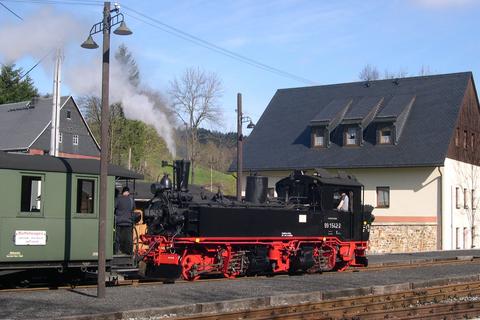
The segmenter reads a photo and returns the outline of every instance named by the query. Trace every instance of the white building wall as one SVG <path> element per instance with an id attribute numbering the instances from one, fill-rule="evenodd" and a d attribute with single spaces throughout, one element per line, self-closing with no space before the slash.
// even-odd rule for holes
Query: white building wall
<path id="1" fill-rule="evenodd" d="M 446 157 L 444 171 L 443 198 L 443 249 L 464 249 L 472 247 L 472 231 L 474 232 L 473 245 L 477 248 L 480 244 L 479 234 L 480 222 L 480 213 L 478 192 L 480 191 L 480 167 L 471 164 L 447 158 Z M 472 199 L 472 189 L 473 191 L 473 200 Z"/>
<path id="2" fill-rule="evenodd" d="M 379 252 L 400 252 L 434 250 L 438 248 L 437 234 L 439 235 L 437 223 L 442 211 L 441 197 L 442 181 L 439 167 L 416 167 L 414 168 L 379 168 L 342 170 L 354 175 L 364 186 L 364 203 L 374 207 L 375 220 L 371 239 L 372 251 Z M 376 208 L 377 202 L 376 187 L 390 187 L 390 208 Z M 289 175 L 292 171 L 264 171 L 257 174 L 269 177 L 269 187 L 274 188 L 276 182 Z M 309 170 L 305 173 L 312 174 L 314 170 Z M 244 176 L 243 189 L 246 184 Z M 337 170 L 329 170 L 334 174 Z"/>
<path id="3" fill-rule="evenodd" d="M 441 186 L 440 179 L 440 174 L 437 167 L 418 167 L 414 168 L 385 168 L 363 169 L 349 169 L 344 171 L 355 176 L 364 186 L 364 203 L 376 207 L 377 201 L 376 187 L 390 187 L 390 208 L 376 208 L 374 211 L 375 216 L 395 217 L 399 216 L 410 217 L 434 217 L 436 218 L 441 209 L 441 204 L 438 195 Z M 264 171 L 257 174 L 269 177 L 269 187 L 274 188 L 276 182 L 289 175 L 292 171 Z M 243 189 L 245 189 L 246 183 L 245 181 L 246 177 L 243 177 Z M 314 170 L 310 170 L 306 172 L 311 175 Z M 337 170 L 330 170 L 330 172 L 335 174 Z M 435 219 L 429 219 L 433 224 Z"/>

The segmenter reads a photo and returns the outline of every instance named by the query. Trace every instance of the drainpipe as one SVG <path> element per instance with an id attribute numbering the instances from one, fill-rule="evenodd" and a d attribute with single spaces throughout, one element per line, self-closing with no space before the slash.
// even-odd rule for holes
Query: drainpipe
<path id="1" fill-rule="evenodd" d="M 443 248 L 443 176 L 442 172 L 441 167 L 437 167 L 439 174 L 439 190 L 440 188 L 439 196 L 440 200 L 439 198 L 440 207 L 438 212 L 437 213 L 437 250 L 442 250 Z"/>

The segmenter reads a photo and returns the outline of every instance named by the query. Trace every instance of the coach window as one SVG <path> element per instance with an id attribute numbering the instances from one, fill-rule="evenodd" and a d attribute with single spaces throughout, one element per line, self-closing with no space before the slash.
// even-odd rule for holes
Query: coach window
<path id="1" fill-rule="evenodd" d="M 41 212 L 42 208 L 43 199 L 42 198 L 42 190 L 43 180 L 42 176 L 22 175 L 21 180 L 21 212 L 24 213 L 37 212 Z"/>
<path id="2" fill-rule="evenodd" d="M 76 213 L 94 213 L 95 197 L 95 180 L 91 179 L 77 179 L 77 190 Z"/>
<path id="3" fill-rule="evenodd" d="M 389 208 L 390 202 L 390 188 L 388 187 L 378 187 L 376 188 L 377 192 L 377 208 Z"/>

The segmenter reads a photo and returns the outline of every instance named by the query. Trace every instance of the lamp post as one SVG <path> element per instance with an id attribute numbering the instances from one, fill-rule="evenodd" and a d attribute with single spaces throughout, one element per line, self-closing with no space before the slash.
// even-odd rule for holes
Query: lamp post
<path id="1" fill-rule="evenodd" d="M 123 14 L 119 13 L 119 6 L 115 5 L 113 10 L 110 9 L 110 2 L 104 2 L 103 20 L 93 25 L 87 39 L 80 47 L 90 49 L 96 49 L 98 46 L 93 39 L 92 35 L 103 32 L 103 48 L 102 73 L 101 137 L 100 172 L 100 206 L 98 230 L 98 267 L 97 298 L 105 298 L 105 280 L 106 256 L 105 251 L 107 206 L 108 192 L 107 187 L 108 173 L 109 135 L 108 137 L 109 117 L 109 69 L 110 47 L 110 35 L 111 27 L 118 24 L 121 24 L 113 33 L 120 35 L 128 35 L 132 34 L 125 24 Z M 116 13 L 113 17 L 110 13 Z"/>
<path id="2" fill-rule="evenodd" d="M 237 95 L 237 154 L 237 180 L 236 191 L 237 201 L 242 201 L 242 197 L 241 193 L 242 187 L 243 158 L 243 140 L 242 127 L 243 123 L 250 122 L 247 126 L 248 129 L 253 129 L 255 125 L 254 124 L 251 118 L 247 116 L 243 116 L 242 107 L 242 96 L 240 92 Z"/>

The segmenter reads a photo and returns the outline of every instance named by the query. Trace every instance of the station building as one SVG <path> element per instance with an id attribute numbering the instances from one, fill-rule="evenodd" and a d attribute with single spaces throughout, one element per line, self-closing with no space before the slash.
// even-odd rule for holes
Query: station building
<path id="1" fill-rule="evenodd" d="M 0 105 L 0 151 L 15 153 L 25 153 L 35 155 L 49 154 L 50 149 L 50 145 L 52 110 L 52 98 L 35 97 L 31 100 L 16 103 L 12 103 Z M 61 98 L 60 120 L 59 133 L 59 156 L 66 158 L 100 159 L 100 148 L 91 131 L 72 96 Z"/>
<path id="2" fill-rule="evenodd" d="M 244 176 L 252 172 L 269 177 L 269 191 L 273 197 L 275 183 L 296 168 L 312 173 L 315 168 L 324 168 L 334 173 L 340 171 L 354 175 L 365 186 L 364 203 L 373 206 L 376 218 L 372 228 L 370 252 L 407 252 L 471 248 L 480 246 L 479 196 L 480 178 L 480 116 L 478 99 L 472 72 L 460 73 L 283 89 L 277 91 L 244 145 Z M 231 170 L 237 169 L 233 163 Z"/>

